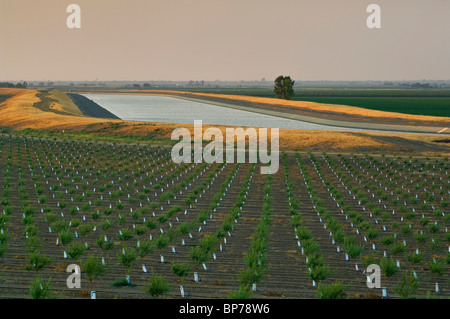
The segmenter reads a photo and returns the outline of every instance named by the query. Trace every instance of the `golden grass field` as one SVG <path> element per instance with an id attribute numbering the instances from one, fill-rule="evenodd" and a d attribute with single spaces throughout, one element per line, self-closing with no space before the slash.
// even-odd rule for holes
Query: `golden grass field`
<path id="1" fill-rule="evenodd" d="M 52 97 L 58 101 L 52 107 L 74 115 L 65 115 L 43 111 L 32 105 L 40 100 L 36 95 L 39 90 L 27 89 L 0 89 L 0 94 L 15 94 L 0 105 L 0 126 L 19 130 L 28 128 L 37 129 L 46 129 L 59 131 L 93 133 L 102 135 L 151 136 L 155 138 L 170 139 L 172 131 L 176 128 L 182 126 L 190 130 L 193 136 L 193 125 L 165 123 L 153 123 L 94 118 L 83 116 L 67 95 L 59 91 L 52 92 Z M 405 146 L 376 138 L 380 136 L 396 136 L 405 139 L 430 144 L 437 145 L 434 141 L 437 136 L 417 134 L 356 133 L 341 131 L 313 131 L 285 129 L 280 129 L 280 150 L 295 151 L 307 151 L 311 150 L 320 151 L 409 151 Z M 328 107 L 307 102 L 293 102 L 299 105 L 304 103 L 313 107 Z M 225 137 L 226 126 L 213 126 L 221 129 Z M 212 126 L 203 125 L 203 131 Z M 160 90 L 157 94 L 165 94 L 166 92 Z M 356 112 L 358 108 L 347 108 Z M 281 103 L 289 103 L 289 101 L 277 101 Z M 367 112 L 384 113 L 385 112 L 369 111 Z"/>

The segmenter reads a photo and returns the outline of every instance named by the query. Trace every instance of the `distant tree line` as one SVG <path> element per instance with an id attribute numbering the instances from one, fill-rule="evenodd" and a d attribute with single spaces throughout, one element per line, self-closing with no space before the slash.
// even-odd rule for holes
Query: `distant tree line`
<path id="1" fill-rule="evenodd" d="M 25 82 L 20 82 L 16 84 L 8 82 L 0 82 L 0 88 L 27 88 L 28 85 L 27 82 L 23 81 Z"/>

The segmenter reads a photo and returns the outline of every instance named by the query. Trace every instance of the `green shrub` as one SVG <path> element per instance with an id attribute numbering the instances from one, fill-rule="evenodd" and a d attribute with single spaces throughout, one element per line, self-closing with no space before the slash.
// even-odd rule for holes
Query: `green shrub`
<path id="1" fill-rule="evenodd" d="M 126 274 L 129 275 L 133 266 L 137 263 L 137 258 L 135 249 L 131 248 L 128 248 L 124 247 L 123 249 L 118 252 L 117 257 L 118 257 L 118 261 L 124 266 L 126 270 Z"/>
<path id="2" fill-rule="evenodd" d="M 42 278 L 40 276 L 33 280 L 30 285 L 29 288 L 30 295 L 32 299 L 45 299 L 49 298 L 53 296 L 53 292 L 51 289 L 50 282 L 51 284 L 51 279 L 48 280 L 50 281 L 44 282 Z"/>
<path id="3" fill-rule="evenodd" d="M 403 226 L 402 225 L 401 230 L 402 234 L 405 235 L 409 234 L 411 232 L 411 228 L 410 224 L 408 224 Z"/>
<path id="4" fill-rule="evenodd" d="M 28 259 L 28 266 L 25 268 L 30 271 L 34 271 L 37 273 L 43 268 L 47 266 L 51 261 L 51 258 L 44 256 L 46 255 L 41 255 L 40 252 L 36 251 L 34 252 L 30 252 Z"/>
<path id="5" fill-rule="evenodd" d="M 151 229 L 155 229 L 157 226 L 156 222 L 152 220 L 146 220 L 145 225 L 147 228 L 151 230 Z"/>
<path id="6" fill-rule="evenodd" d="M 158 276 L 154 274 L 149 278 L 148 283 L 145 287 L 144 291 L 149 294 L 154 298 L 157 298 L 169 292 L 171 287 L 166 278 L 162 276 Z"/>
<path id="7" fill-rule="evenodd" d="M 92 213 L 91 216 L 93 220 L 95 220 L 99 219 L 101 215 L 99 211 L 96 211 Z"/>
<path id="8" fill-rule="evenodd" d="M 330 277 L 334 272 L 334 271 L 330 269 L 328 265 L 322 265 L 324 266 L 320 266 L 312 268 L 311 267 L 311 271 L 309 273 L 309 277 L 313 280 L 317 281 L 321 281 L 326 279 Z"/>
<path id="9" fill-rule="evenodd" d="M 335 282 L 327 285 L 322 283 L 319 283 L 316 295 L 318 299 L 343 299 L 345 296 L 345 291 L 347 287 L 341 282 Z"/>
<path id="10" fill-rule="evenodd" d="M 186 263 L 181 264 L 177 263 L 173 263 L 171 268 L 172 272 L 177 276 L 181 278 L 186 277 L 191 270 L 191 268 L 190 264 Z"/>
<path id="11" fill-rule="evenodd" d="M 126 277 L 121 277 L 123 278 L 116 279 L 112 284 L 112 286 L 117 287 L 126 287 L 130 286 L 133 287 L 137 285 L 130 283 Z"/>
<path id="12" fill-rule="evenodd" d="M 146 239 L 141 241 L 138 247 L 136 247 L 136 251 L 139 257 L 142 258 L 153 251 L 153 243 L 150 239 Z"/>
<path id="13" fill-rule="evenodd" d="M 86 274 L 92 290 L 92 284 L 94 280 L 102 276 L 106 273 L 106 265 L 103 265 L 99 257 L 93 256 L 94 255 L 89 255 L 85 262 L 81 262 L 81 266 L 82 272 Z"/>
<path id="14" fill-rule="evenodd" d="M 391 253 L 395 255 L 397 255 L 403 253 L 405 250 L 405 245 L 404 247 L 403 243 L 396 243 L 392 246 L 391 250 Z"/>
<path id="15" fill-rule="evenodd" d="M 314 237 L 310 229 L 306 227 L 301 227 L 297 229 L 297 235 L 300 241 L 301 240 L 308 240 Z"/>
<path id="16" fill-rule="evenodd" d="M 404 271 L 402 274 L 401 278 L 398 280 L 397 284 L 394 288 L 394 292 L 401 296 L 400 297 L 405 299 L 418 292 L 419 286 L 419 282 L 418 278 L 415 278 L 412 271 L 408 272 L 409 271 Z"/>
<path id="17" fill-rule="evenodd" d="M 75 228 L 81 225 L 82 223 L 80 219 L 74 218 L 72 220 L 71 218 L 70 227 L 71 227 Z"/>
<path id="18" fill-rule="evenodd" d="M 388 258 L 383 258 L 380 263 L 380 267 L 383 273 L 386 277 L 390 277 L 395 275 L 398 269 L 396 264 L 395 260 Z"/>
<path id="19" fill-rule="evenodd" d="M 100 227 L 103 231 L 107 231 L 109 229 L 113 226 L 113 221 L 112 223 L 109 219 L 105 219 L 107 220 L 102 221 L 100 225 Z"/>
<path id="20" fill-rule="evenodd" d="M 315 253 L 319 251 L 319 244 L 313 240 L 311 239 L 307 240 L 305 240 L 302 242 L 302 246 L 306 255 L 310 255 Z"/>
<path id="21" fill-rule="evenodd" d="M 407 255 L 407 260 L 415 264 L 421 262 L 423 258 L 423 256 L 421 252 L 418 253 L 420 254 L 416 254 L 416 252 L 410 253 L 412 254 Z"/>
<path id="22" fill-rule="evenodd" d="M 434 262 L 432 259 L 430 262 L 430 269 L 432 273 L 438 275 L 438 276 L 442 276 L 443 275 L 445 270 L 446 264 L 445 262 Z"/>
<path id="23" fill-rule="evenodd" d="M 351 258 L 355 258 L 359 256 L 363 252 L 364 248 L 364 246 L 362 245 L 357 245 L 353 243 L 351 243 L 344 246 L 347 253 Z"/>
<path id="24" fill-rule="evenodd" d="M 428 217 L 423 217 L 425 218 L 421 218 L 419 221 L 420 225 L 425 226 L 429 224 L 430 218 Z"/>
<path id="25" fill-rule="evenodd" d="M 50 224 L 51 224 L 55 223 L 58 219 L 58 215 L 57 215 L 53 213 L 47 213 L 45 216 L 45 221 Z"/>
<path id="26" fill-rule="evenodd" d="M 159 237 L 155 238 L 155 240 L 154 241 L 157 248 L 161 249 L 165 247 L 169 244 L 170 240 L 167 236 L 161 235 Z"/>
<path id="27" fill-rule="evenodd" d="M 433 234 L 435 234 L 439 231 L 440 227 L 439 226 L 434 224 L 430 224 L 428 227 L 429 232 Z"/>
<path id="28" fill-rule="evenodd" d="M 290 225 L 295 228 L 299 227 L 302 223 L 302 219 L 300 215 L 293 215 L 290 221 Z"/>
<path id="29" fill-rule="evenodd" d="M 72 243 L 67 249 L 68 256 L 72 259 L 76 259 L 80 257 L 83 253 L 85 249 L 86 248 L 84 244 L 78 243 Z"/>
<path id="30" fill-rule="evenodd" d="M 425 233 L 416 233 L 414 236 L 414 237 L 419 244 L 422 244 L 426 242 L 427 237 Z"/>
<path id="31" fill-rule="evenodd" d="M 252 296 L 252 291 L 249 286 L 247 283 L 247 285 L 241 284 L 237 290 L 230 291 L 229 298 L 230 299 L 250 299 Z"/>
<path id="32" fill-rule="evenodd" d="M 102 249 L 104 251 L 113 249 L 115 245 L 114 244 L 114 243 L 108 240 L 105 240 L 104 236 L 100 236 L 98 240 L 96 242 L 100 249 Z"/>
<path id="33" fill-rule="evenodd" d="M 373 228 L 368 231 L 367 236 L 368 238 L 373 240 L 374 239 L 378 237 L 379 235 L 379 230 L 374 228 Z"/>
<path id="34" fill-rule="evenodd" d="M 135 233 L 139 236 L 141 236 L 147 233 L 148 229 L 146 226 L 139 226 L 139 225 L 135 227 Z"/>
<path id="35" fill-rule="evenodd" d="M 133 238 L 133 234 L 131 232 L 128 228 L 124 228 L 119 231 L 118 236 L 119 240 L 124 241 L 131 240 L 129 239 Z"/>
<path id="36" fill-rule="evenodd" d="M 80 225 L 77 229 L 80 236 L 81 235 L 83 237 L 87 235 L 92 231 L 93 227 L 92 225 L 88 224 L 82 224 L 84 225 Z"/>
<path id="37" fill-rule="evenodd" d="M 66 245 L 70 243 L 74 238 L 74 234 L 69 230 L 64 230 L 58 233 L 58 237 L 60 241 L 63 245 Z"/>
<path id="38" fill-rule="evenodd" d="M 206 261 L 209 257 L 209 252 L 204 250 L 197 246 L 198 247 L 192 247 L 190 253 L 190 258 L 198 265 L 199 265 Z"/>
<path id="39" fill-rule="evenodd" d="M 391 245 L 394 241 L 394 240 L 393 236 L 383 236 L 380 240 L 380 241 L 383 245 L 387 246 Z"/>
<path id="40" fill-rule="evenodd" d="M 50 224 L 51 228 L 54 232 L 59 232 L 57 233 L 64 231 L 69 230 L 69 226 L 70 227 L 68 222 L 64 221 L 60 220 L 62 221 L 57 221 Z"/>

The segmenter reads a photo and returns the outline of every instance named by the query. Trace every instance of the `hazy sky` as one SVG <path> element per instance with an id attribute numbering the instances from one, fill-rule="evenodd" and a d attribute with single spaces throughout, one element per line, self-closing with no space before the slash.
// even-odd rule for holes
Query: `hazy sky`
<path id="1" fill-rule="evenodd" d="M 213 0 L 0 0 L 0 80 L 207 80 L 259 80 L 264 77 L 271 82 L 279 74 L 289 75 L 296 80 L 418 80 L 425 79 L 450 80 L 450 0 Z M 71 2 L 81 6 L 81 29 L 68 29 L 66 8 Z M 366 8 L 371 2 L 381 6 L 381 29 L 368 29 Z"/>

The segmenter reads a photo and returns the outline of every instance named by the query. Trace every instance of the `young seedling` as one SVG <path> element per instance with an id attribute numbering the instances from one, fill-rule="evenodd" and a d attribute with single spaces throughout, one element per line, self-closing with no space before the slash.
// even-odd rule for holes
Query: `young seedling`
<path id="1" fill-rule="evenodd" d="M 402 275 L 394 289 L 394 290 L 400 297 L 405 299 L 418 292 L 419 286 L 419 279 L 414 276 L 413 272 L 403 271 Z"/>
<path id="2" fill-rule="evenodd" d="M 104 275 L 106 271 L 106 265 L 103 265 L 103 264 L 99 257 L 97 257 L 93 255 L 89 255 L 86 261 L 81 263 L 81 266 L 82 272 L 86 274 L 88 278 L 88 280 L 90 284 L 91 292 L 93 289 L 93 281 Z"/>
<path id="3" fill-rule="evenodd" d="M 53 292 L 51 289 L 50 285 L 51 279 L 49 279 L 48 283 L 43 281 L 42 277 L 38 276 L 37 279 L 33 280 L 30 285 L 29 287 L 29 291 L 32 299 L 45 299 L 49 298 L 53 296 Z"/>
<path id="4" fill-rule="evenodd" d="M 169 292 L 171 287 L 166 278 L 162 276 L 159 276 L 153 273 L 144 289 L 145 292 L 151 295 L 155 299 Z"/>
<path id="5" fill-rule="evenodd" d="M 345 291 L 347 287 L 346 285 L 345 285 L 341 282 L 335 282 L 327 285 L 322 283 L 319 283 L 317 290 L 316 296 L 320 299 L 343 299 L 345 296 Z"/>
<path id="6" fill-rule="evenodd" d="M 130 283 L 129 276 L 133 267 L 137 264 L 137 261 L 136 250 L 132 248 L 127 248 L 124 246 L 122 250 L 118 253 L 118 258 L 119 262 L 123 265 L 126 271 L 126 276 L 128 283 Z"/>
<path id="7" fill-rule="evenodd" d="M 393 259 L 387 258 L 382 258 L 381 262 L 380 263 L 380 267 L 383 273 L 386 277 L 390 277 L 395 275 L 398 269 L 396 263 L 397 262 Z"/>
<path id="8" fill-rule="evenodd" d="M 30 252 L 28 260 L 28 266 L 25 268 L 30 271 L 35 271 L 37 275 L 41 269 L 45 267 L 51 262 L 51 258 L 44 256 L 46 255 L 41 255 L 39 251 L 34 251 L 36 252 Z"/>

